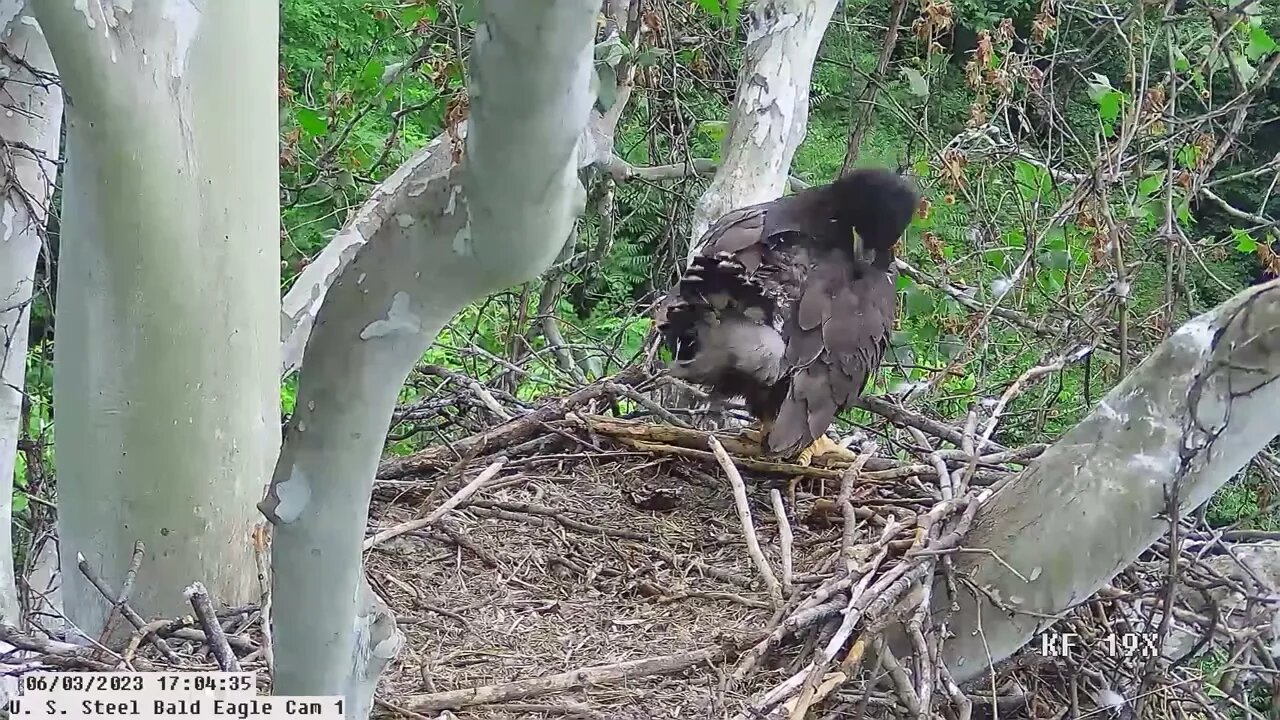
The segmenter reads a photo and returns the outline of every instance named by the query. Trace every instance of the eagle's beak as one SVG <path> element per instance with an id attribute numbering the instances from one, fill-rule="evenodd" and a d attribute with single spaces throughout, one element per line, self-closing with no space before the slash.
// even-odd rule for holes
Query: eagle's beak
<path id="1" fill-rule="evenodd" d="M 861 262 L 866 262 L 871 260 L 864 255 L 864 241 L 855 229 L 851 231 L 853 245 L 854 257 Z"/>

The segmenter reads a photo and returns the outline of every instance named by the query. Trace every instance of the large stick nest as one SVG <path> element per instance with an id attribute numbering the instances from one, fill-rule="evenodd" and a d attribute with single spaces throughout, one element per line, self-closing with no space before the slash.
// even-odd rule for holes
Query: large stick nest
<path id="1" fill-rule="evenodd" d="M 1169 592 L 1168 542 L 1160 543 L 1088 602 L 1067 612 L 1052 631 L 1077 633 L 1071 659 L 1044 656 L 1039 639 L 981 680 L 959 688 L 933 658 L 944 638 L 919 631 L 925 603 L 944 607 L 948 599 L 921 592 L 959 546 L 984 494 L 993 492 L 1039 454 L 1043 446 L 1013 449 L 982 443 L 974 420 L 955 428 L 874 398 L 862 405 L 882 417 L 856 461 L 804 468 L 767 461 L 732 431 L 713 434 L 693 428 L 637 391 L 652 390 L 654 380 L 631 372 L 523 410 L 505 406 L 477 383 L 468 383 L 478 405 L 510 418 L 490 430 L 384 463 L 377 476 L 365 565 L 370 584 L 395 612 L 408 641 L 380 686 L 378 712 L 408 717 L 475 718 L 730 718 L 975 717 L 1177 717 L 1261 717 L 1267 702 L 1251 689 L 1277 678 L 1267 639 L 1270 619 L 1249 614 L 1274 590 L 1280 570 L 1227 545 L 1229 537 L 1187 524 L 1180 530 L 1181 583 Z M 222 612 L 243 667 L 265 671 L 252 609 Z M 190 618 L 151 626 L 190 667 L 210 663 L 200 646 L 202 632 Z M 103 669 L 114 665 L 110 657 L 93 656 L 8 630 L 8 641 L 43 652 L 54 665 Z M 1164 659 L 1153 660 L 1139 648 L 1108 648 L 1102 639 L 1128 633 L 1163 638 Z M 911 632 L 915 653 L 897 658 L 881 644 L 881 630 L 902 622 Z M 1193 657 L 1210 644 L 1233 652 L 1228 673 L 1210 677 Z M 172 665 L 136 633 L 128 654 L 148 668 Z M 625 420 L 614 416 L 620 400 L 645 405 L 649 420 Z M 1166 601 L 1173 610 L 1168 628 L 1158 622 Z M 794 501 L 788 497 L 789 480 L 798 477 Z"/>

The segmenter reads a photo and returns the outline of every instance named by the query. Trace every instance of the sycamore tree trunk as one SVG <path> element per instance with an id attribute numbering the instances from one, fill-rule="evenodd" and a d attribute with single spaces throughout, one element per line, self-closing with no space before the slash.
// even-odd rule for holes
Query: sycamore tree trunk
<path id="1" fill-rule="evenodd" d="M 754 0 L 746 22 L 747 40 L 734 103 L 722 148 L 722 162 L 694 209 L 688 261 L 696 254 L 698 240 L 713 222 L 732 209 L 775 199 L 784 193 L 793 157 L 806 132 L 812 67 L 838 0 Z"/>
<path id="2" fill-rule="evenodd" d="M 186 614 L 183 588 L 197 579 L 220 601 L 241 604 L 255 595 L 255 566 L 250 535 L 259 499 L 279 447 L 277 72 L 278 6 L 261 0 L 169 0 L 145 3 L 32 0 L 63 80 L 67 101 L 67 145 L 57 289 L 58 333 L 55 361 L 59 526 L 64 608 L 71 621 L 89 635 L 101 631 L 107 605 L 76 568 L 79 556 L 118 589 L 137 539 L 147 548 L 130 603 L 143 616 Z"/>
<path id="3" fill-rule="evenodd" d="M 12 553 L 12 493 L 9 488 L 14 476 L 24 392 L 30 313 L 35 281 L 35 270 L 48 215 L 48 206 L 56 176 L 63 103 L 49 49 L 37 22 L 18 4 L 0 5 L 0 26 L 5 53 L 0 59 L 3 75 L 0 79 L 0 136 L 6 144 L 0 163 L 4 201 L 0 209 L 0 480 L 0 609 L 0 623 L 21 625 Z"/>
<path id="4" fill-rule="evenodd" d="M 490 293 L 536 277 L 554 260 L 586 198 L 576 172 L 587 147 L 583 140 L 593 99 L 590 80 L 597 0 L 532 3 L 525 0 L 482 0 L 471 61 L 470 112 L 463 164 L 428 177 L 420 173 L 421 163 L 411 162 L 387 179 L 345 232 L 353 234 L 348 257 L 334 257 L 332 282 L 313 285 L 325 298 L 311 325 L 299 378 L 298 398 L 269 492 L 259 507 L 273 526 L 272 542 L 275 656 L 273 692 L 284 695 L 346 695 L 348 718 L 366 717 L 379 676 L 403 642 L 390 611 L 363 579 L 361 550 L 373 480 L 400 387 L 438 332 L 461 307 Z"/>
<path id="5" fill-rule="evenodd" d="M 983 590 L 981 599 L 962 587 L 942 658 L 959 683 L 978 677 L 994 663 L 1008 657 L 1053 621 L 1045 618 L 1085 600 L 1169 531 L 1169 498 L 1174 498 L 1181 516 L 1205 502 L 1280 432 L 1275 413 L 1280 394 L 1280 280 L 1248 289 L 1181 327 L 1099 402 L 1095 410 L 985 503 L 963 545 L 992 551 L 955 555 L 955 569 Z M 933 591 L 935 613 L 948 610 L 946 585 L 939 577 Z M 909 647 L 900 633 L 893 644 L 906 653 Z"/>

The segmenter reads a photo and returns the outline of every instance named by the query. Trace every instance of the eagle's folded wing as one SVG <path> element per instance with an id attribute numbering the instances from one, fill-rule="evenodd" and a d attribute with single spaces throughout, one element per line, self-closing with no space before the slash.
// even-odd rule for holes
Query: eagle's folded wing
<path id="1" fill-rule="evenodd" d="M 886 274 L 875 272 L 866 274 L 851 284 L 848 280 L 850 270 L 834 258 L 823 258 L 811 268 L 794 311 L 785 320 L 783 335 L 786 346 L 784 365 L 792 372 L 790 385 L 782 402 L 769 439 L 770 452 L 792 454 L 808 446 L 825 432 L 841 409 L 849 406 L 861 392 L 880 364 L 891 328 L 894 309 L 894 287 Z"/>

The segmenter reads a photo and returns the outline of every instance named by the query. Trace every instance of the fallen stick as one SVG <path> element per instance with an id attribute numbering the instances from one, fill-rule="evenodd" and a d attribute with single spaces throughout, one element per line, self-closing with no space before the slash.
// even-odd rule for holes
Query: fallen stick
<path id="1" fill-rule="evenodd" d="M 760 574 L 776 607 L 782 606 L 782 588 L 762 552 L 752 519 L 747 497 L 745 484 L 733 460 L 715 437 L 711 435 L 709 443 L 716 458 L 725 472 L 732 487 L 736 510 L 744 535 L 748 551 Z"/>
<path id="2" fill-rule="evenodd" d="M 570 411 L 598 398 L 610 395 L 606 383 L 614 383 L 626 386 L 641 383 L 645 379 L 639 371 L 632 370 L 581 388 L 566 398 L 550 401 L 526 414 L 479 434 L 445 446 L 432 447 L 408 456 L 390 459 L 380 465 L 375 478 L 382 480 L 401 478 L 436 470 L 441 464 L 451 464 L 459 456 L 474 452 L 478 456 L 525 442 L 544 432 L 548 423 L 562 418 Z"/>
<path id="3" fill-rule="evenodd" d="M 119 671 L 118 667 L 91 657 L 100 650 L 96 647 L 79 645 L 38 637 L 10 625 L 0 623 L 0 641 L 19 649 L 44 655 L 39 661 L 47 664 L 53 657 L 73 661 L 75 665 L 101 672 Z M 153 667 L 147 663 L 148 668 Z"/>
<path id="4" fill-rule="evenodd" d="M 475 478 L 437 508 L 425 517 L 404 522 L 378 532 L 365 539 L 362 550 L 367 551 L 386 541 L 405 534 L 431 526 L 447 513 L 452 510 L 472 496 L 497 475 L 507 463 L 507 458 L 502 457 L 488 466 Z"/>
<path id="5" fill-rule="evenodd" d="M 78 569 L 90 582 L 109 602 L 113 602 L 118 596 L 90 566 L 87 560 L 82 554 L 78 554 Z M 162 638 L 153 633 L 144 638 L 151 642 L 164 657 L 166 661 L 178 665 L 182 664 L 181 660 Z M 142 617 L 126 602 L 120 604 L 119 608 L 122 616 L 137 629 L 142 629 L 146 624 Z"/>
<path id="6" fill-rule="evenodd" d="M 778 489 L 771 489 L 770 494 L 771 504 L 778 526 L 781 555 L 782 587 L 788 597 L 793 591 L 793 532 L 786 514 L 781 493 Z"/>
<path id="7" fill-rule="evenodd" d="M 674 674 L 703 663 L 717 661 L 726 655 L 725 649 L 717 646 L 671 655 L 647 658 L 619 663 L 588 667 L 538 678 L 450 691 L 410 696 L 400 704 L 412 712 L 421 713 L 525 699 L 562 691 L 621 681 L 632 681 L 641 678 Z"/>
<path id="8" fill-rule="evenodd" d="M 625 420 L 602 415 L 575 413 L 573 418 L 580 419 L 586 427 L 595 432 L 623 442 L 630 440 L 660 445 L 669 445 L 684 449 L 704 451 L 711 438 L 715 438 L 740 462 L 746 465 L 746 459 L 752 458 L 790 473 L 801 466 L 783 462 L 771 462 L 764 456 L 758 443 L 742 438 L 739 433 L 715 433 L 692 428 Z M 865 467 L 870 470 L 890 470 L 900 466 L 892 460 L 883 458 L 871 458 Z M 850 463 L 821 457 L 814 460 L 833 468 L 840 468 Z"/>
<path id="9" fill-rule="evenodd" d="M 231 648 L 214 609 L 211 597 L 201 582 L 194 582 L 184 590 L 184 595 L 191 605 L 207 639 L 210 650 L 221 671 L 225 672 L 239 672 L 241 668 L 239 662 Z"/>
<path id="10" fill-rule="evenodd" d="M 132 593 L 133 588 L 145 551 L 145 546 L 141 540 L 137 540 L 120 590 L 109 611 L 107 621 L 99 638 L 99 642 L 105 644 L 114 632 L 121 614 L 121 609 L 128 601 Z"/>

